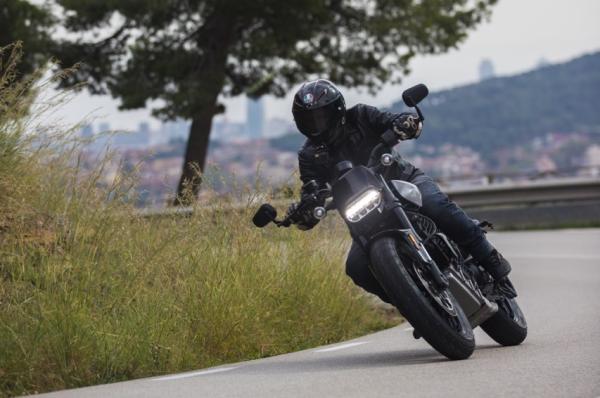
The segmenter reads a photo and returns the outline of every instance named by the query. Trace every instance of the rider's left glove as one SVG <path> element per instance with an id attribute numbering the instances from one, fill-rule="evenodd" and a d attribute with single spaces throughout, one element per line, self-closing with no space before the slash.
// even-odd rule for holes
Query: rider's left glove
<path id="1" fill-rule="evenodd" d="M 301 203 L 297 202 L 291 204 L 288 209 L 286 213 L 286 217 L 291 215 L 291 219 L 292 223 L 296 225 L 300 230 L 308 230 L 312 228 L 320 221 L 312 215 L 312 209 L 302 210 L 298 211 L 299 204 Z"/>
<path id="2" fill-rule="evenodd" d="M 417 114 L 413 113 L 402 113 L 396 118 L 392 122 L 392 127 L 393 131 L 397 134 L 400 140 L 416 139 L 420 136 L 423 126 L 422 122 Z"/>

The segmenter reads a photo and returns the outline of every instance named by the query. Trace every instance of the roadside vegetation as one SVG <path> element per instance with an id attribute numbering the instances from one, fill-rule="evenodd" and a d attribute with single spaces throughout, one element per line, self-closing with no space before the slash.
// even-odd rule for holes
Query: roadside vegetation
<path id="1" fill-rule="evenodd" d="M 135 212 L 135 172 L 119 173 L 110 185 L 100 183 L 106 158 L 99 158 L 94 169 L 80 167 L 80 143 L 62 128 L 52 129 L 38 111 L 47 114 L 50 104 L 30 105 L 44 83 L 37 82 L 41 72 L 29 79 L 17 79 L 13 72 L 19 57 L 19 46 L 2 49 L 0 82 L 0 397 L 98 384 L 201 368 L 233 361 L 263 357 L 338 341 L 390 326 L 399 321 L 376 308 L 371 299 L 363 295 L 343 273 L 343 258 L 350 239 L 333 219 L 309 233 L 271 228 L 255 229 L 250 222 L 258 192 L 268 197 L 260 187 L 240 187 L 227 197 L 217 196 L 209 208 L 198 205 L 191 217 L 141 218 Z M 230 204 L 244 199 L 248 205 L 231 210 Z"/>

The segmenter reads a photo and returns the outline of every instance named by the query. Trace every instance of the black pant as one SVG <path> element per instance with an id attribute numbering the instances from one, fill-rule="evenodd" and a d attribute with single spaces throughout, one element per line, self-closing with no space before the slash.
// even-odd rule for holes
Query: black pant
<path id="1" fill-rule="evenodd" d="M 494 248 L 487 240 L 480 228 L 474 224 L 464 211 L 448 198 L 431 178 L 418 169 L 408 180 L 417 186 L 422 193 L 423 204 L 420 212 L 433 220 L 436 224 L 448 237 L 471 253 L 474 258 L 481 260 L 488 256 Z M 390 299 L 376 280 L 369 269 L 369 255 L 354 241 L 346 259 L 346 272 L 358 286 L 378 296 L 384 301 L 390 303 Z"/>

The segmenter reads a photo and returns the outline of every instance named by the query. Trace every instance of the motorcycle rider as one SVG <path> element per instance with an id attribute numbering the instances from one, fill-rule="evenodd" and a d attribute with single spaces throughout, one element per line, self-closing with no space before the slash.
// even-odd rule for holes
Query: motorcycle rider
<path id="1" fill-rule="evenodd" d="M 334 167 L 339 161 L 350 160 L 353 164 L 367 165 L 371 151 L 380 141 L 380 136 L 389 129 L 393 130 L 400 140 L 417 139 L 421 133 L 422 123 L 417 114 L 408 112 L 397 114 L 381 111 L 374 107 L 362 104 L 346 109 L 344 98 L 338 88 L 328 80 L 318 79 L 303 84 L 294 96 L 292 111 L 297 128 L 307 139 L 298 153 L 300 178 L 304 184 L 314 180 L 321 187 L 334 179 Z M 466 250 L 498 281 L 507 276 L 511 270 L 510 264 L 490 243 L 480 228 L 453 202 L 440 189 L 433 179 L 401 157 L 396 163 L 392 178 L 408 181 L 416 185 L 422 194 L 422 205 L 420 212 L 433 220 L 444 233 Z M 387 302 L 391 302 L 369 269 L 369 255 L 354 241 L 346 259 L 346 272 L 357 285 Z M 300 229 L 309 230 L 320 221 L 313 216 L 312 209 L 307 209 L 294 215 L 293 220 Z M 295 202 L 287 211 L 291 215 L 299 206 Z M 302 190 L 301 195 L 307 194 Z"/>

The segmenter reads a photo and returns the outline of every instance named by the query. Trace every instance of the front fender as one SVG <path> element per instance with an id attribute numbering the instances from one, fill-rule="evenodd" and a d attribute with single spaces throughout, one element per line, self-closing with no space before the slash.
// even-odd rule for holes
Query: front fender
<path id="1" fill-rule="evenodd" d="M 416 260 L 424 263 L 428 266 L 432 276 L 438 287 L 444 289 L 448 287 L 448 281 L 435 262 L 430 256 L 425 247 L 421 242 L 418 236 L 410 229 L 389 229 L 378 232 L 369 239 L 367 245 L 368 252 L 370 252 L 370 247 L 373 242 L 384 236 L 391 236 L 401 240 L 405 245 L 399 245 L 398 250 L 402 253 Z"/>
<path id="2" fill-rule="evenodd" d="M 404 253 L 416 259 L 428 261 L 427 259 L 432 260 L 421 243 L 420 243 L 419 239 L 411 229 L 386 229 L 378 232 L 369 238 L 366 245 L 366 253 L 370 251 L 371 244 L 380 238 L 386 236 L 391 236 L 399 239 L 405 244 L 398 248 Z"/>

